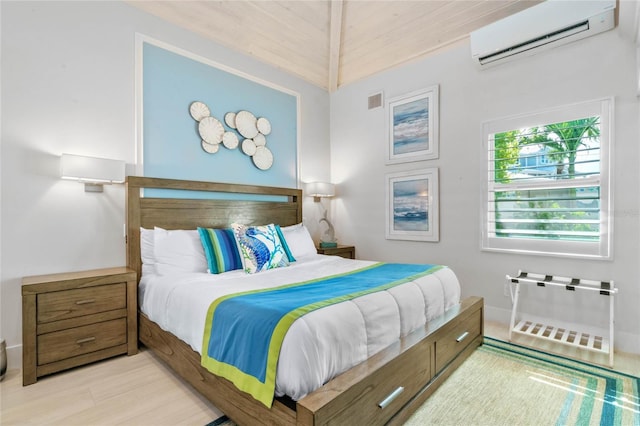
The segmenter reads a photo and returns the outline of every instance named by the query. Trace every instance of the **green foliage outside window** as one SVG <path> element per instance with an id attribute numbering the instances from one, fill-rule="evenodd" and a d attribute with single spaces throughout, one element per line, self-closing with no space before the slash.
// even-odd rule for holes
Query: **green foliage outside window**
<path id="1" fill-rule="evenodd" d="M 576 185 L 576 180 L 599 175 L 600 147 L 600 119 L 596 116 L 530 128 L 513 130 L 494 134 L 494 183 L 500 185 L 504 190 L 494 189 L 495 229 L 497 236 L 514 238 L 532 238 L 595 241 L 599 240 L 600 224 L 600 187 L 585 182 L 585 186 Z M 514 184 L 519 184 L 518 188 L 508 188 Z M 562 184 L 570 180 L 571 184 Z"/>

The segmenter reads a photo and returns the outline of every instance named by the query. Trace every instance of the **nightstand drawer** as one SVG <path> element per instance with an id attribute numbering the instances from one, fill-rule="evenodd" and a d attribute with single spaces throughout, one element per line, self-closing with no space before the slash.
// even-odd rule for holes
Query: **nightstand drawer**
<path id="1" fill-rule="evenodd" d="M 38 323 L 43 323 L 82 316 L 102 312 L 118 309 L 126 308 L 126 283 L 113 284 L 94 287 L 38 294 L 37 299 L 38 310 L 37 313 L 37 319 Z"/>
<path id="2" fill-rule="evenodd" d="M 38 365 L 41 365 L 65 359 L 91 352 L 127 343 L 127 323 L 126 318 L 119 319 L 83 326 L 42 335 L 37 338 L 37 348 Z"/>

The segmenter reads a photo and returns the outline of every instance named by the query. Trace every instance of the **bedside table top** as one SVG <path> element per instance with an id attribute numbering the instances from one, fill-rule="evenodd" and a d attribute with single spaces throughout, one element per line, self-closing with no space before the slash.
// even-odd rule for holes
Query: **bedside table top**
<path id="1" fill-rule="evenodd" d="M 105 268 L 79 271 L 48 274 L 29 276 L 23 278 L 22 283 L 24 285 L 46 282 L 63 281 L 73 279 L 87 278 L 101 276 L 127 274 L 135 274 L 135 270 L 125 267 L 112 267 L 110 268 Z"/>
<path id="2" fill-rule="evenodd" d="M 340 243 L 337 247 L 327 248 L 319 247 L 319 245 L 316 245 L 316 249 L 318 254 L 327 255 L 335 255 L 347 258 L 355 259 L 355 246 L 351 245 L 340 245 Z"/>
<path id="3" fill-rule="evenodd" d="M 100 285 L 111 283 L 136 280 L 136 274 L 134 270 L 126 267 L 114 267 L 107 268 L 70 272 L 40 275 L 23 277 L 22 282 L 22 294 L 37 293 L 41 291 L 55 291 L 75 288 L 79 285 L 85 286 Z"/>
<path id="4" fill-rule="evenodd" d="M 320 247 L 319 244 L 316 244 L 316 249 L 321 250 L 332 250 L 350 248 L 355 248 L 355 246 L 351 245 L 347 245 L 339 244 L 335 247 Z"/>

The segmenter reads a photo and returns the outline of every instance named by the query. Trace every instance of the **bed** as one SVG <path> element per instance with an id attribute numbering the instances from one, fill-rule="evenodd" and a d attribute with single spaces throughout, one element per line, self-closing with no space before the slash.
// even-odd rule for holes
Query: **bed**
<path id="1" fill-rule="evenodd" d="M 310 425 L 335 424 L 402 424 L 439 385 L 481 344 L 483 335 L 483 299 L 471 296 L 450 307 L 440 315 L 329 381 L 296 401 L 286 396 L 276 398 L 270 408 L 238 389 L 230 381 L 210 373 L 201 365 L 200 354 L 189 344 L 164 329 L 141 311 L 139 315 L 139 341 L 151 349 L 177 373 L 238 424 Z M 252 225 L 276 223 L 284 227 L 302 223 L 302 192 L 296 189 L 138 177 L 128 177 L 127 182 L 127 265 L 141 275 L 142 269 L 140 228 L 193 229 L 199 227 L 222 228 L 236 222 Z M 141 196 L 141 189 L 161 189 L 196 191 L 194 197 L 158 198 Z M 242 194 L 239 199 L 197 199 L 201 192 Z"/>

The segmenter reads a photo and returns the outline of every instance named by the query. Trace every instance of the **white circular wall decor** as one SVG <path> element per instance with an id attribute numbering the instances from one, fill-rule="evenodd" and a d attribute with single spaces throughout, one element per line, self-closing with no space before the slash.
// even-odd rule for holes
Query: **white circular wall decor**
<path id="1" fill-rule="evenodd" d="M 239 142 L 238 138 L 236 134 L 232 132 L 225 132 L 222 138 L 222 142 L 227 149 L 234 149 L 238 147 Z"/>
<path id="2" fill-rule="evenodd" d="M 224 133 L 224 129 L 222 123 L 214 117 L 209 116 L 202 119 L 199 123 L 199 133 L 202 139 L 207 142 L 211 144 L 217 144 L 221 142 Z"/>
<path id="3" fill-rule="evenodd" d="M 266 140 L 265 136 L 261 133 L 258 133 L 253 139 L 254 142 L 256 146 L 266 146 Z"/>
<path id="4" fill-rule="evenodd" d="M 236 117 L 236 113 L 234 112 L 227 112 L 224 117 L 224 120 L 228 127 L 233 128 L 231 129 L 236 129 L 236 123 L 235 125 Z"/>
<path id="5" fill-rule="evenodd" d="M 272 166 L 273 162 L 273 155 L 269 149 L 265 146 L 260 146 L 256 148 L 256 152 L 252 157 L 252 159 L 256 167 L 257 167 L 261 170 L 267 170 Z"/>
<path id="6" fill-rule="evenodd" d="M 210 144 L 203 140 L 201 143 L 201 145 L 204 151 L 211 154 L 215 154 L 219 149 L 219 144 Z"/>
<path id="7" fill-rule="evenodd" d="M 257 119 L 257 128 L 262 135 L 267 135 L 271 133 L 271 124 L 268 119 L 264 118 L 265 117 L 261 117 Z"/>
<path id="8" fill-rule="evenodd" d="M 249 156 L 253 156 L 255 154 L 257 147 L 255 143 L 252 139 L 245 139 L 242 143 L 242 149 L 243 153 Z"/>
<path id="9" fill-rule="evenodd" d="M 235 119 L 235 123 L 237 131 L 244 137 L 249 139 L 253 138 L 258 134 L 257 123 L 257 119 L 251 112 L 243 110 L 237 113 Z"/>
<path id="10" fill-rule="evenodd" d="M 242 137 L 241 150 L 245 155 L 250 156 L 255 166 L 261 170 L 268 170 L 274 162 L 273 154 L 267 147 L 266 135 L 270 134 L 272 130 L 270 121 L 264 117 L 256 118 L 254 114 L 245 110 L 237 112 L 227 112 L 224 116 L 224 123 L 211 115 L 211 112 L 207 105 L 199 101 L 193 101 L 189 108 L 191 117 L 198 122 L 198 131 L 201 138 L 201 146 L 204 151 L 211 154 L 218 152 L 222 143 L 227 149 L 236 149 L 240 144 L 238 134 Z M 238 133 L 225 130 L 224 124 Z"/>
<path id="11" fill-rule="evenodd" d="M 196 101 L 190 105 L 190 114 L 194 119 L 199 122 L 204 118 L 210 115 L 210 111 L 207 105 L 202 102 Z"/>

